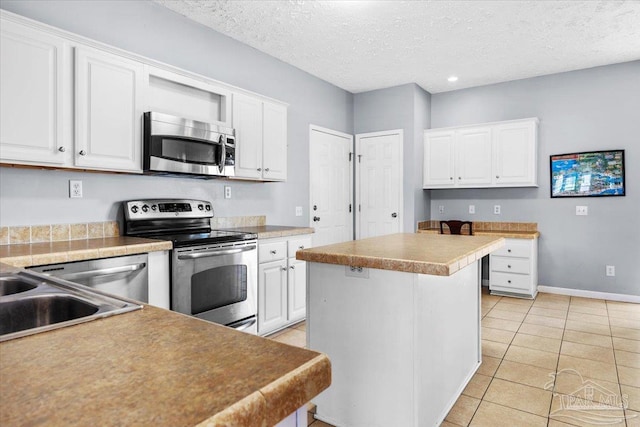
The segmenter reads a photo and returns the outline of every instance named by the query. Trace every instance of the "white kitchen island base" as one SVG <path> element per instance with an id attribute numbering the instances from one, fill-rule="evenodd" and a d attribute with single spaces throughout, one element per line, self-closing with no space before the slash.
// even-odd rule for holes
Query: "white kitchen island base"
<path id="1" fill-rule="evenodd" d="M 340 427 L 439 426 L 481 363 L 480 322 L 480 281 L 478 260 L 449 276 L 438 276 L 368 268 L 354 270 L 350 266 L 309 262 L 307 297 L 308 301 L 307 337 L 309 348 L 328 354 L 332 364 L 332 385 L 313 400 L 317 405 L 317 418 Z"/>

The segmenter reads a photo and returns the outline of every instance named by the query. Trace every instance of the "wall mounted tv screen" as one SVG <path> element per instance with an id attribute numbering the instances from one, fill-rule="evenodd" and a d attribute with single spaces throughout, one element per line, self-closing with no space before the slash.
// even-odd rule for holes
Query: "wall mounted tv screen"
<path id="1" fill-rule="evenodd" d="M 625 196 L 624 150 L 612 150 L 610 151 L 602 151 L 575 153 L 556 155 L 550 156 L 551 182 L 551 198 L 564 197 Z"/>

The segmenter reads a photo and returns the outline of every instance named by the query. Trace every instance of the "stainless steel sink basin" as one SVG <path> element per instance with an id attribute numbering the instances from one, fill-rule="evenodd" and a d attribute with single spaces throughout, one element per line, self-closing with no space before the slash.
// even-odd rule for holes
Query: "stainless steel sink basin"
<path id="1" fill-rule="evenodd" d="M 109 295 L 81 285 L 33 272 L 21 271 L 22 272 L 0 275 L 0 342 L 33 334 L 119 314 L 142 308 L 137 302 Z"/>
<path id="2" fill-rule="evenodd" d="M 26 282 L 17 278 L 13 277 L 2 277 L 0 280 L 0 296 L 10 295 L 27 291 L 34 289 L 38 286 L 34 284 Z"/>

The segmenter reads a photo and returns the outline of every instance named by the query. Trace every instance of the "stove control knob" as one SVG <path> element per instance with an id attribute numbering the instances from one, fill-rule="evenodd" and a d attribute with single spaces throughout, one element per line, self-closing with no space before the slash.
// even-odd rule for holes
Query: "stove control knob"
<path id="1" fill-rule="evenodd" d="M 142 206 L 142 211 L 144 212 L 148 212 L 149 208 L 149 206 L 145 204 L 145 205 Z"/>
<path id="2" fill-rule="evenodd" d="M 206 205 L 206 210 L 209 211 L 211 210 L 211 205 L 206 204 L 208 205 Z"/>
<path id="3" fill-rule="evenodd" d="M 131 211 L 134 213 L 137 213 L 138 211 L 138 207 L 135 205 L 131 207 Z"/>
<path id="4" fill-rule="evenodd" d="M 204 207 L 201 203 L 200 205 L 199 203 L 198 208 L 200 211 L 204 210 Z"/>
<path id="5" fill-rule="evenodd" d="M 151 206 L 152 211 L 156 211 L 157 210 L 157 206 L 155 204 Z"/>

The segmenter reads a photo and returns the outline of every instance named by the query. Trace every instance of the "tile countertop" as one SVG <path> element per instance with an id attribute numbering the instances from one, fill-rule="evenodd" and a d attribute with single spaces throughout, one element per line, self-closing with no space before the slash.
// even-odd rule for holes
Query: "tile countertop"
<path id="1" fill-rule="evenodd" d="M 479 258 L 505 245 L 504 238 L 497 236 L 469 236 L 439 235 L 416 233 L 404 233 L 377 237 L 347 242 L 297 251 L 295 258 L 306 261 L 416 273 L 443 276 L 449 276 Z"/>
<path id="2" fill-rule="evenodd" d="M 269 426 L 275 424 L 301 407 L 331 384 L 330 362 L 326 355 L 255 336 L 177 313 L 146 305 L 140 310 L 0 343 L 0 396 L 0 425 L 140 425 L 171 426 L 216 425 Z"/>
<path id="3" fill-rule="evenodd" d="M 131 237 L 122 236 L 118 237 L 109 237 L 90 239 L 24 244 L 0 245 L 0 262 L 17 267 L 26 267 L 75 261 L 111 257 L 172 249 L 172 243 L 168 241 Z"/>
<path id="4" fill-rule="evenodd" d="M 247 232 L 248 233 L 254 233 L 258 235 L 258 239 L 264 239 L 280 237 L 286 237 L 314 233 L 314 229 L 309 227 L 276 226 L 274 225 L 265 225 L 261 226 L 245 226 L 229 228 L 224 228 L 224 230 Z"/>
<path id="5" fill-rule="evenodd" d="M 495 236 L 507 238 L 530 239 L 538 238 L 541 234 L 537 231 L 499 231 L 487 230 L 475 231 L 474 229 L 473 236 Z M 439 234 L 441 230 L 437 229 L 430 228 L 428 229 L 419 229 L 415 232 L 425 234 Z"/>

